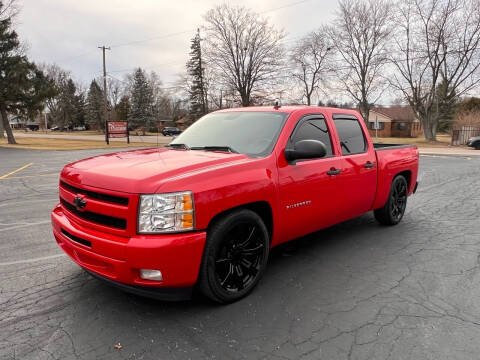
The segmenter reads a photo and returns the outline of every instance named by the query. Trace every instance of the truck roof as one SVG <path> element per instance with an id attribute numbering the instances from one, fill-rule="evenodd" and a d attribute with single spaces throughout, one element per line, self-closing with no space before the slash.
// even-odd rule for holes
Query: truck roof
<path id="1" fill-rule="evenodd" d="M 313 112 L 320 112 L 337 113 L 350 114 L 358 116 L 359 114 L 358 110 L 340 108 L 326 107 L 315 106 L 301 105 L 290 105 L 288 106 L 282 106 L 278 107 L 270 106 L 259 106 L 245 107 L 229 108 L 216 111 L 214 112 L 229 112 L 236 111 L 240 112 L 244 111 L 259 112 L 275 111 L 283 113 L 292 113 L 298 111 L 302 111 L 309 110 Z"/>

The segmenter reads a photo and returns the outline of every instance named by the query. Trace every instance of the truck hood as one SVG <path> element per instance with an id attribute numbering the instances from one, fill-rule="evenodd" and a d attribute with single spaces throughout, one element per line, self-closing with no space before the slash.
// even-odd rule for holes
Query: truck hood
<path id="1" fill-rule="evenodd" d="M 181 174 L 184 176 L 200 170 L 204 171 L 210 167 L 215 168 L 245 162 L 251 160 L 245 155 L 220 152 L 189 150 L 176 150 L 164 148 L 153 148 L 113 153 L 97 156 L 74 162 L 65 166 L 61 174 L 61 178 L 79 184 L 116 191 L 132 193 L 155 193 L 161 183 Z"/>

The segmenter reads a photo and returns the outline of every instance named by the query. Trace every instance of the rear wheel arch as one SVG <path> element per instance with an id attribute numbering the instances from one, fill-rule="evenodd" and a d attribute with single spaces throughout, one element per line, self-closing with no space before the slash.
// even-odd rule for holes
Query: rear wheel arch
<path id="1" fill-rule="evenodd" d="M 402 220 L 406 207 L 408 195 L 409 184 L 404 174 L 400 173 L 393 178 L 387 200 L 383 207 L 374 210 L 374 216 L 378 222 L 384 225 L 396 225 Z"/>
<path id="2" fill-rule="evenodd" d="M 393 182 L 393 180 L 400 175 L 401 175 L 406 179 L 407 183 L 408 189 L 410 189 L 411 183 L 412 174 L 410 170 L 407 170 L 400 172 L 394 175 L 392 179 L 392 184 Z"/>

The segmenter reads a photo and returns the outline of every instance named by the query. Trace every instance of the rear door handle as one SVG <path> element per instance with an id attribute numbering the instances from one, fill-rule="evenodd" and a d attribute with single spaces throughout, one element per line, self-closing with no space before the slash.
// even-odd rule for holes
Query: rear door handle
<path id="1" fill-rule="evenodd" d="M 331 168 L 328 172 L 327 170 L 327 175 L 333 176 L 331 175 L 337 175 L 341 173 L 341 169 Z"/>
<path id="2" fill-rule="evenodd" d="M 371 168 L 375 167 L 375 163 L 373 162 L 367 161 L 364 166 L 366 168 Z"/>

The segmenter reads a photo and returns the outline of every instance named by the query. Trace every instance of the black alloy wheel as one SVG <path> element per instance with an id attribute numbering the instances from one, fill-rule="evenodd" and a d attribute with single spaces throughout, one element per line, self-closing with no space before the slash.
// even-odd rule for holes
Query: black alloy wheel
<path id="1" fill-rule="evenodd" d="M 260 231 L 258 225 L 246 222 L 235 225 L 228 233 L 224 242 L 220 245 L 215 258 L 215 272 L 217 276 L 217 280 L 225 291 L 232 292 L 238 292 L 250 286 L 255 279 L 261 267 L 263 258 L 264 245 L 259 238 Z"/>
<path id="2" fill-rule="evenodd" d="M 395 222 L 399 222 L 403 216 L 406 207 L 407 195 L 407 185 L 406 181 L 396 180 L 392 186 L 390 206 L 391 217 Z"/>
<path id="3" fill-rule="evenodd" d="M 268 232 L 262 220 L 254 211 L 243 209 L 231 213 L 216 222 L 209 232 L 204 252 L 204 256 L 200 272 L 199 286 L 202 292 L 212 300 L 222 303 L 227 303 L 235 301 L 248 294 L 257 284 L 264 272 L 269 254 L 269 237 Z"/>
<path id="4" fill-rule="evenodd" d="M 407 202 L 408 190 L 408 184 L 404 176 L 399 175 L 394 178 L 391 187 L 389 197 L 385 205 L 381 208 L 375 210 L 374 215 L 377 221 L 382 224 L 387 225 L 395 225 L 399 223 L 402 219 L 405 212 Z"/>

